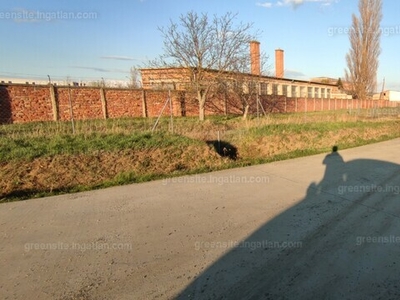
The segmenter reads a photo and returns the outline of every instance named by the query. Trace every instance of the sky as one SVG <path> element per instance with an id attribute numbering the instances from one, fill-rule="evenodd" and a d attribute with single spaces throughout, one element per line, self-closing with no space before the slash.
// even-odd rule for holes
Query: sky
<path id="1" fill-rule="evenodd" d="M 345 56 L 349 49 L 348 31 L 351 26 L 352 13 L 358 15 L 358 0 L 178 0 L 117 0 L 111 1 L 101 0 L 2 0 L 0 4 L 0 78 L 12 78 L 47 79 L 48 74 L 52 80 L 97 81 L 102 79 L 128 81 L 131 67 L 139 67 L 163 54 L 163 39 L 158 28 L 167 26 L 171 21 L 178 21 L 180 16 L 192 11 L 210 15 L 223 15 L 227 12 L 237 13 L 237 22 L 253 23 L 252 31 L 259 31 L 258 39 L 262 52 L 269 56 L 267 64 L 271 65 L 270 72 L 274 75 L 274 51 L 278 48 L 285 50 L 285 78 L 308 80 L 314 77 L 327 77 L 336 78 L 343 77 L 346 66 Z M 383 11 L 380 64 L 378 71 L 378 90 L 382 89 L 383 80 L 385 79 L 385 89 L 400 90 L 400 62 L 398 51 L 400 44 L 400 1 L 383 0 Z"/>

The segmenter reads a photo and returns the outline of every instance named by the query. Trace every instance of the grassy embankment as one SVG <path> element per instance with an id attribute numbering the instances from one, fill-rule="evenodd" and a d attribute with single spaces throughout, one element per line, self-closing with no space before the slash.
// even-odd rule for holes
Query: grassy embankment
<path id="1" fill-rule="evenodd" d="M 72 134 L 71 122 L 56 122 L 4 125 L 0 126 L 0 202 L 101 188 L 116 185 L 153 180 L 173 176 L 192 174 L 229 168 L 245 166 L 326 152 L 335 144 L 344 149 L 400 137 L 400 119 L 396 116 L 371 119 L 352 116 L 343 111 L 317 113 L 275 115 L 244 121 L 237 117 L 210 117 L 204 122 L 200 122 L 195 118 L 174 118 L 174 135 L 169 131 L 169 118 L 162 119 L 155 133 L 150 133 L 155 119 L 120 119 L 79 121 L 75 123 L 75 134 Z M 235 160 L 220 156 L 216 151 L 223 153 L 224 146 L 228 150 L 235 147 L 238 156 Z"/>

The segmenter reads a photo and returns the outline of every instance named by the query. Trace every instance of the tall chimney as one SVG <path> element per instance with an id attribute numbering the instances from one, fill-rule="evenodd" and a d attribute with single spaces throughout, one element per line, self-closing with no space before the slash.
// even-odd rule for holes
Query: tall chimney
<path id="1" fill-rule="evenodd" d="M 276 49 L 275 52 L 275 67 L 276 77 L 279 78 L 283 78 L 284 76 L 284 50 L 280 49 Z"/>
<path id="2" fill-rule="evenodd" d="M 260 42 L 256 41 L 251 41 L 250 44 L 250 56 L 251 70 L 251 74 L 256 75 L 260 75 L 261 71 L 260 62 Z"/>

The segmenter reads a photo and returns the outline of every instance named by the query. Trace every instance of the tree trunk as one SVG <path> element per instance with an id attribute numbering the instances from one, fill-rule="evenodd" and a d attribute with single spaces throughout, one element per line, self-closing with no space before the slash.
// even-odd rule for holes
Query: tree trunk
<path id="1" fill-rule="evenodd" d="M 198 93 L 199 111 L 199 119 L 200 121 L 204 121 L 205 119 L 205 109 L 206 93 L 199 91 Z"/>
<path id="2" fill-rule="evenodd" d="M 248 115 L 249 107 L 250 107 L 249 104 L 246 104 L 244 107 L 243 116 L 243 120 L 246 120 Z"/>
<path id="3" fill-rule="evenodd" d="M 205 111 L 204 104 L 200 104 L 199 107 L 199 119 L 200 121 L 204 121 L 205 119 Z"/>

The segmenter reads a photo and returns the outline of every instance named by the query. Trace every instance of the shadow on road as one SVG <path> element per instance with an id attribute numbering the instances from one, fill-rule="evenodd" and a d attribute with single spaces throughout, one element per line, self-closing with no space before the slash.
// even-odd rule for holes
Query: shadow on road
<path id="1" fill-rule="evenodd" d="M 378 160 L 359 159 L 345 162 L 335 147 L 332 152 L 326 156 L 322 163 L 326 165 L 324 177 L 319 183 L 310 183 L 305 198 L 297 204 L 268 222 L 258 229 L 245 240 L 240 242 L 190 283 L 177 297 L 177 299 L 400 299 L 400 218 L 400 165 Z"/>

